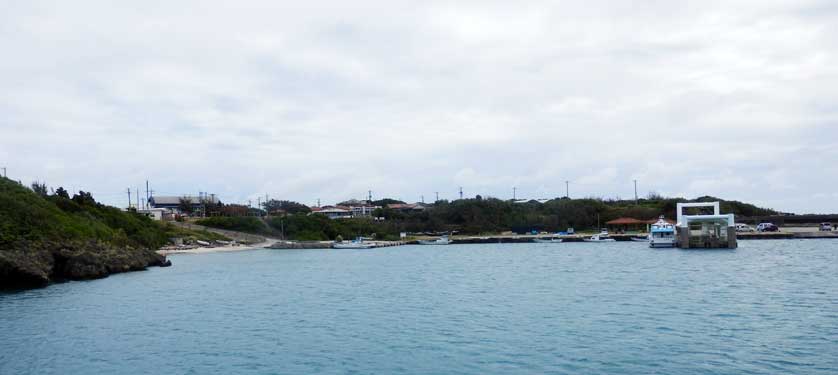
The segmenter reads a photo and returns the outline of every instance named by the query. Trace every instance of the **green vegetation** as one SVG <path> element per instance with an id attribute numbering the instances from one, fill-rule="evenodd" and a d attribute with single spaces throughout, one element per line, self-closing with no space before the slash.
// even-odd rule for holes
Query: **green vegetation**
<path id="1" fill-rule="evenodd" d="M 190 236 L 201 239 L 221 239 L 215 234 L 189 231 L 156 222 L 145 216 L 97 203 L 90 193 L 82 191 L 72 197 L 62 188 L 58 188 L 52 196 L 44 183 L 34 183 L 31 190 L 7 178 L 0 178 L 0 287 L 44 285 L 52 280 L 68 278 L 77 279 L 103 277 L 110 273 L 143 269 L 149 265 L 160 265 L 166 260 L 152 251 L 166 244 L 171 236 Z"/>
<path id="2" fill-rule="evenodd" d="M 260 218 L 254 217 L 211 217 L 198 220 L 194 223 L 196 224 L 208 227 L 234 231 L 257 234 L 264 235 L 272 235 L 271 231 Z"/>
<path id="3" fill-rule="evenodd" d="M 270 200 L 261 204 L 267 212 L 276 212 L 281 211 L 286 213 L 291 214 L 309 213 L 311 210 L 306 206 L 297 202 L 290 201 L 286 200 Z"/>
<path id="4" fill-rule="evenodd" d="M 275 230 L 283 232 L 289 239 L 302 240 L 334 240 L 339 236 L 345 239 L 350 239 L 360 236 L 374 237 L 383 240 L 398 240 L 399 229 L 396 225 L 385 222 L 376 222 L 370 218 L 351 218 L 335 220 L 330 219 L 323 215 L 316 214 L 314 215 L 291 215 L 271 218 L 267 223 Z"/>
<path id="5" fill-rule="evenodd" d="M 217 240 L 228 241 L 231 239 L 221 234 L 211 232 L 204 230 L 192 230 L 168 224 L 166 226 L 166 234 L 167 238 L 171 238 L 178 237 L 183 239 L 185 243 L 193 242 L 197 240 L 212 242 Z"/>
<path id="6" fill-rule="evenodd" d="M 167 240 L 165 228 L 145 216 L 127 213 L 115 208 L 96 203 L 88 192 L 80 192 L 69 199 L 56 195 L 42 195 L 43 189 L 36 193 L 8 179 L 0 179 L 0 249 L 20 241 L 38 242 L 51 241 L 88 241 L 93 240 L 118 246 L 157 248 L 165 244 Z"/>

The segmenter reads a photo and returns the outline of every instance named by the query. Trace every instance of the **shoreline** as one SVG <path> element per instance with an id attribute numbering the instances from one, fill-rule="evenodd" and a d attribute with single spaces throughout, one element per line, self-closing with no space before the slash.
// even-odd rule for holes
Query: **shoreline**
<path id="1" fill-rule="evenodd" d="M 265 241 L 251 245 L 231 245 L 212 247 L 202 247 L 190 249 L 178 250 L 157 250 L 156 253 L 167 257 L 170 255 L 183 254 L 202 254 L 224 252 L 234 252 L 266 248 L 280 241 L 278 239 L 266 238 Z"/>

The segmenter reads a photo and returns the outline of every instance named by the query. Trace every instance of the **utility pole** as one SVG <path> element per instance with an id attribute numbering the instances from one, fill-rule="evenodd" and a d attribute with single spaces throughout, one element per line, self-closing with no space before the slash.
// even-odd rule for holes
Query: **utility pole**
<path id="1" fill-rule="evenodd" d="M 565 181 L 566 185 L 566 197 L 569 198 L 570 198 L 569 195 L 569 181 L 567 180 Z"/>
<path id="2" fill-rule="evenodd" d="M 206 192 L 199 192 L 199 201 L 201 205 L 201 215 L 202 217 L 206 217 L 205 212 L 206 209 L 205 204 L 205 200 Z"/>
<path id="3" fill-rule="evenodd" d="M 128 200 L 128 209 L 132 208 L 131 207 L 131 193 L 130 188 L 127 188 Z"/>
<path id="4" fill-rule="evenodd" d="M 635 203 L 638 204 L 639 200 L 638 201 L 637 185 L 637 181 L 638 180 L 634 179 L 634 187 L 635 199 Z"/>
<path id="5" fill-rule="evenodd" d="M 461 201 L 463 198 L 463 192 L 462 187 L 459 187 L 459 195 Z"/>
<path id="6" fill-rule="evenodd" d="M 136 192 L 135 196 L 136 195 L 137 206 L 136 207 L 138 211 L 140 208 L 140 203 L 139 194 L 140 190 L 138 189 L 136 189 L 137 194 Z"/>
<path id="7" fill-rule="evenodd" d="M 319 208 L 321 206 L 321 202 L 319 197 L 317 200 L 317 207 Z"/>
<path id="8" fill-rule="evenodd" d="M 424 195 L 419 196 L 421 197 L 421 203 L 425 204 L 423 203 L 425 203 L 424 199 Z"/>
<path id="9" fill-rule="evenodd" d="M 368 202 L 372 202 L 372 194 L 371 190 L 368 190 Z"/>
<path id="10" fill-rule="evenodd" d="M 439 192 L 435 192 L 436 199 L 435 202 L 438 202 L 439 200 Z"/>
<path id="11" fill-rule="evenodd" d="M 513 201 L 516 200 L 517 197 L 516 196 L 517 188 L 515 187 L 513 187 Z"/>
<path id="12" fill-rule="evenodd" d="M 149 189 L 149 184 L 147 179 L 146 181 L 146 199 L 144 203 L 145 207 L 146 205 L 146 209 L 148 208 L 149 194 L 150 194 Z"/>

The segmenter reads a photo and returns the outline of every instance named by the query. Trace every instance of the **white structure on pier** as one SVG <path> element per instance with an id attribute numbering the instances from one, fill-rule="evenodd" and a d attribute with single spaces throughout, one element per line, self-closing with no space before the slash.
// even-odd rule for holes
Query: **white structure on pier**
<path id="1" fill-rule="evenodd" d="M 720 214 L 720 202 L 708 202 L 704 203 L 677 203 L 677 216 L 678 246 L 682 248 L 737 248 L 735 225 L 735 219 L 733 214 Z M 686 208 L 708 208 L 713 207 L 713 214 L 697 215 L 685 215 L 683 211 Z"/>

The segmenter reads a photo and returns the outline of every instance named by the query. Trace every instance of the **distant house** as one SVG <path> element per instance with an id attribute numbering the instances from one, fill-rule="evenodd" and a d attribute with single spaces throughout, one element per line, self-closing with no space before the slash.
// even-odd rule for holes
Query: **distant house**
<path id="1" fill-rule="evenodd" d="M 151 208 L 160 208 L 172 210 L 176 212 L 180 212 L 181 200 L 189 201 L 193 211 L 199 211 L 205 203 L 216 204 L 221 203 L 214 195 L 212 196 L 208 196 L 204 198 L 191 196 L 152 196 L 148 201 Z"/>
<path id="2" fill-rule="evenodd" d="M 315 207 L 311 208 L 311 214 L 321 214 L 326 216 L 331 219 L 351 218 L 353 215 L 352 210 L 347 207 L 331 206 L 327 206 L 323 207 Z"/>
<path id="3" fill-rule="evenodd" d="M 137 210 L 137 213 L 144 215 L 154 220 L 161 221 L 169 221 L 173 220 L 173 213 L 171 209 L 165 208 L 152 208 L 146 209 Z"/>
<path id="4" fill-rule="evenodd" d="M 360 204 L 362 205 L 352 206 L 350 208 L 353 217 L 370 217 L 375 210 L 381 208 L 380 206 L 375 206 L 367 204 Z"/>

